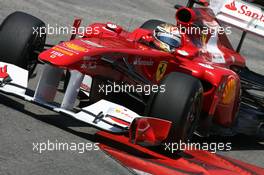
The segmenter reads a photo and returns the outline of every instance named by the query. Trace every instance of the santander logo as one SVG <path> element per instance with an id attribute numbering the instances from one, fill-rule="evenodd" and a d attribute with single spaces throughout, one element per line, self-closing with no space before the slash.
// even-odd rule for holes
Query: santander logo
<path id="1" fill-rule="evenodd" d="M 260 20 L 258 21 L 264 22 L 264 14 L 260 11 L 262 10 L 256 11 L 259 9 L 255 8 L 252 8 L 252 6 L 248 6 L 247 4 L 239 3 L 239 5 L 237 4 L 235 0 L 232 1 L 232 2 L 225 5 L 225 8 L 229 9 L 227 10 L 236 11 L 240 16 L 240 14 L 245 16 L 250 17 L 253 19 Z"/>
<path id="2" fill-rule="evenodd" d="M 226 4 L 225 7 L 230 10 L 235 11 L 237 10 L 235 2 L 235 0 L 229 4 Z"/>

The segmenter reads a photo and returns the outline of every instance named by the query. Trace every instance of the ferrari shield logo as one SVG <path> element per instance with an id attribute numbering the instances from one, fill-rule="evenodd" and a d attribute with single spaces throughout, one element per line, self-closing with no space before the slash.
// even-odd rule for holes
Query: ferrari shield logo
<path id="1" fill-rule="evenodd" d="M 162 79 L 165 73 L 167 68 L 167 64 L 169 64 L 165 61 L 161 61 L 158 66 L 156 74 L 156 80 L 159 81 Z"/>

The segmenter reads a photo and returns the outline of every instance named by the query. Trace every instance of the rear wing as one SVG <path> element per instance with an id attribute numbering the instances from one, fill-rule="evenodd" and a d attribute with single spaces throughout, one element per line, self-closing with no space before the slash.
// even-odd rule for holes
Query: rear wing
<path id="1" fill-rule="evenodd" d="M 211 0 L 210 3 L 210 7 L 214 12 L 215 13 L 218 20 L 222 22 L 240 29 L 244 31 L 245 32 L 249 32 L 259 36 L 264 37 L 264 18 L 263 3 L 261 1 L 255 0 Z"/>

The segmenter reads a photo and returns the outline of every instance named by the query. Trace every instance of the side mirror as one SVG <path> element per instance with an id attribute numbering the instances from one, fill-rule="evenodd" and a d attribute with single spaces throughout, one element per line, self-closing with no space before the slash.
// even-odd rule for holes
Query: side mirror
<path id="1" fill-rule="evenodd" d="M 70 40 L 71 40 L 75 39 L 77 34 L 82 21 L 82 19 L 81 18 L 78 18 L 74 19 L 74 22 L 72 27 L 73 27 L 75 31 L 78 31 L 76 33 L 72 34 Z"/>

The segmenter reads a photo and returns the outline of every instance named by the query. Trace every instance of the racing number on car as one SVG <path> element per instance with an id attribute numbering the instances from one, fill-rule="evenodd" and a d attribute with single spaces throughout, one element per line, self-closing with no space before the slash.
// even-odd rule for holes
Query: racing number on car
<path id="1" fill-rule="evenodd" d="M 165 61 L 161 61 L 158 66 L 156 74 L 156 80 L 159 81 L 162 79 L 165 73 L 167 68 L 167 64 L 169 64 Z"/>

